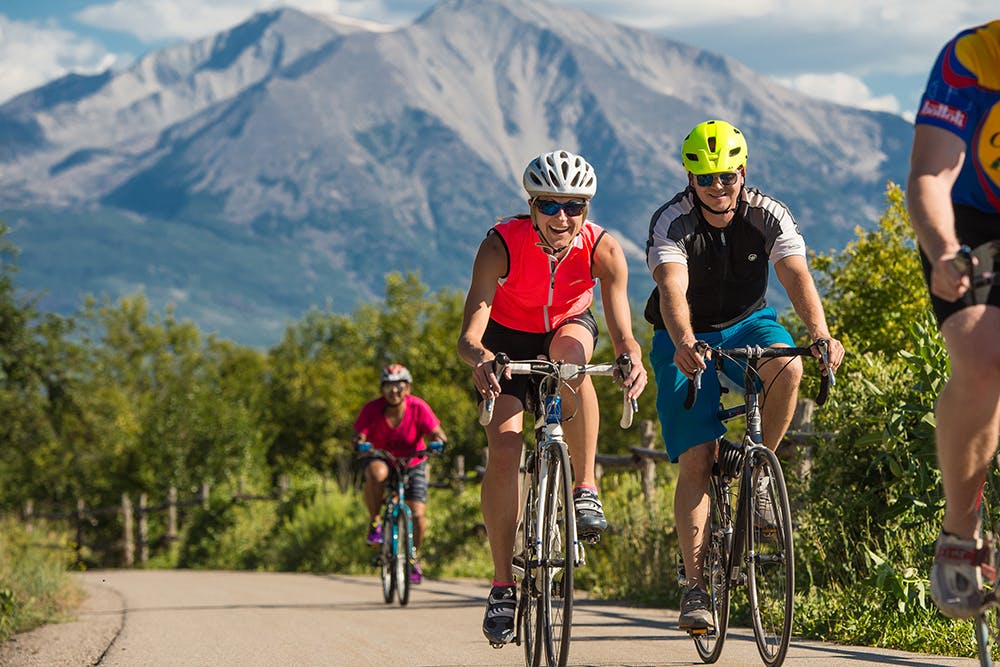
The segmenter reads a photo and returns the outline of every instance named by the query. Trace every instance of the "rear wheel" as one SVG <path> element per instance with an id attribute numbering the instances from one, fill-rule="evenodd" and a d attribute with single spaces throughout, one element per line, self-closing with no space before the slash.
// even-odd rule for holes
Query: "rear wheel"
<path id="1" fill-rule="evenodd" d="M 730 590 L 727 578 L 728 541 L 732 539 L 730 530 L 732 526 L 731 511 L 732 504 L 728 485 L 722 490 L 716 478 L 712 477 L 710 483 L 710 520 L 708 536 L 705 552 L 703 578 L 710 597 L 714 627 L 706 630 L 691 632 L 698 654 L 704 663 L 715 663 L 721 655 L 727 632 L 730 607 Z"/>
<path id="2" fill-rule="evenodd" d="M 393 540 L 395 544 L 394 563 L 394 574 L 397 597 L 400 605 L 404 606 L 408 603 L 410 591 L 410 577 L 412 570 L 412 560 L 411 556 L 413 548 L 412 521 L 410 514 L 404 507 L 400 507 L 396 517 L 396 522 L 393 532 Z"/>
<path id="3" fill-rule="evenodd" d="M 542 531 L 541 578 L 541 633 L 548 662 L 551 667 L 564 667 L 567 663 L 570 645 L 571 627 L 574 593 L 574 569 L 576 553 L 576 532 L 570 463 L 567 451 L 561 444 L 551 444 L 547 460 L 548 472 Z"/>
<path id="4" fill-rule="evenodd" d="M 392 529 L 390 522 L 390 513 L 387 512 L 382 524 L 382 534 L 383 540 L 380 553 L 380 565 L 382 589 L 385 604 L 392 603 L 395 590 L 395 566 L 391 535 Z"/>
<path id="5" fill-rule="evenodd" d="M 744 483 L 749 485 L 750 510 L 746 529 L 747 539 L 749 600 L 755 638 L 761 658 L 768 667 L 774 667 L 783 663 L 789 643 L 793 616 L 794 570 L 792 527 L 787 491 L 780 465 L 774 453 L 760 446 L 754 453 L 754 462 Z"/>
<path id="6" fill-rule="evenodd" d="M 979 658 L 979 664 L 983 667 L 993 667 L 992 652 L 992 647 L 996 646 L 998 627 L 998 613 L 995 607 L 986 610 L 974 618 L 974 629 Z"/>

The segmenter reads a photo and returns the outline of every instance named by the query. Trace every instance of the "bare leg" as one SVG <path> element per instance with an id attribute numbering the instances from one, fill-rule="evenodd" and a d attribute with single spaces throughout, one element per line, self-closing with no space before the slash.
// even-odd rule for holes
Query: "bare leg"
<path id="1" fill-rule="evenodd" d="M 766 395 L 762 394 L 764 398 L 761 409 L 762 425 L 762 433 L 765 446 L 774 451 L 784 437 L 794 415 L 799 386 L 803 371 L 801 358 L 777 358 L 765 360 L 758 368 Z"/>
<path id="2" fill-rule="evenodd" d="M 493 422 L 486 428 L 489 445 L 489 455 L 481 489 L 481 508 L 494 566 L 494 581 L 505 583 L 513 582 L 512 560 L 518 510 L 518 499 L 519 469 L 523 445 L 522 434 L 522 406 L 519 400 L 503 394 L 496 399 Z"/>
<path id="3" fill-rule="evenodd" d="M 364 500 L 370 516 L 370 521 L 375 521 L 379 516 L 382 506 L 386 481 L 388 477 L 388 467 L 382 460 L 373 460 L 365 467 L 365 479 Z"/>
<path id="4" fill-rule="evenodd" d="M 715 454 L 715 441 L 694 446 L 680 455 L 678 479 L 675 491 L 674 506 L 675 522 L 688 585 L 696 585 L 702 589 L 706 588 L 702 573 L 704 561 L 704 542 L 708 524 L 710 508 L 710 501 L 707 490 Z"/>
<path id="5" fill-rule="evenodd" d="M 963 539 L 978 537 L 979 529 L 976 508 L 978 492 L 996 448 L 1000 426 L 1000 339 L 996 336 L 1000 326 L 1000 309 L 986 306 L 967 308 L 949 317 L 941 328 L 952 362 L 952 375 L 942 391 L 937 404 L 936 445 L 946 503 L 943 529 Z"/>
<path id="6" fill-rule="evenodd" d="M 419 553 L 422 542 L 427 529 L 426 505 L 423 501 L 409 500 L 407 503 L 411 509 L 413 521 L 414 543 L 415 550 Z"/>

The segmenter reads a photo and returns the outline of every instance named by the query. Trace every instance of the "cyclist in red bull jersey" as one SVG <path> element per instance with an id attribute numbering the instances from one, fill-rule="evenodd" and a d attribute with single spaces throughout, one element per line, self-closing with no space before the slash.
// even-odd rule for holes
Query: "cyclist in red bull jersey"
<path id="1" fill-rule="evenodd" d="M 941 612 L 956 619 L 976 615 L 983 602 L 983 576 L 992 569 L 991 557 L 979 524 L 977 507 L 986 474 L 1000 434 L 1000 290 L 993 287 L 985 303 L 973 304 L 964 298 L 970 286 L 968 276 L 955 267 L 956 254 L 963 244 L 972 248 L 1000 238 L 1000 19 L 962 31 L 945 45 L 932 68 L 915 122 L 915 130 L 907 188 L 907 203 L 912 226 L 916 233 L 933 309 L 950 357 L 952 374 L 940 394 L 936 409 L 936 444 L 946 507 L 931 574 L 931 595 Z"/>
<path id="2" fill-rule="evenodd" d="M 529 163 L 522 176 L 531 213 L 503 219 L 489 231 L 476 254 L 457 351 L 462 359 L 473 367 L 473 379 L 481 400 L 495 398 L 494 419 L 486 428 L 489 455 L 482 486 L 482 510 L 494 566 L 494 576 L 483 625 L 484 635 L 497 647 L 513 639 L 516 592 L 511 564 L 518 510 L 518 472 L 522 449 L 522 421 L 530 382 L 526 376 L 496 377 L 491 366 L 496 353 L 504 352 L 514 359 L 547 358 L 581 364 L 588 363 L 597 343 L 598 329 L 590 309 L 596 280 L 600 281 L 603 309 L 615 354 L 629 353 L 634 363 L 631 375 L 623 380 L 628 396 L 638 397 L 647 382 L 639 345 L 633 334 L 627 291 L 627 264 L 619 242 L 587 218 L 590 200 L 596 192 L 596 173 L 583 157 L 561 150 L 540 155 Z M 589 375 L 584 377 L 574 389 L 563 394 L 566 414 L 577 414 L 563 425 L 574 466 L 576 519 L 580 538 L 599 536 L 607 524 L 597 492 L 594 469 L 598 434 L 598 400 Z"/>

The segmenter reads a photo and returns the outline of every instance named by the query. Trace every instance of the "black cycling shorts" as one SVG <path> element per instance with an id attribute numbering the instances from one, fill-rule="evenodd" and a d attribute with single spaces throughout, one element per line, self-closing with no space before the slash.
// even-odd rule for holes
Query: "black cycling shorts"
<path id="1" fill-rule="evenodd" d="M 969 206 L 954 205 L 956 231 L 959 241 L 973 249 L 983 244 L 1000 238 L 1000 215 L 985 212 Z M 950 315 L 961 310 L 971 304 L 964 298 L 950 302 L 931 294 L 932 307 L 939 327 Z M 930 290 L 931 263 L 921 248 L 920 252 L 925 282 Z M 986 303 L 1000 308 L 1000 289 L 994 287 L 989 293 Z M 1000 269 L 1000 258 L 994 258 L 993 272 Z"/>
<path id="2" fill-rule="evenodd" d="M 598 329 L 593 313 L 589 310 L 567 319 L 550 332 L 540 333 L 523 332 L 506 327 L 490 319 L 482 339 L 483 346 L 495 353 L 505 353 L 510 359 L 515 361 L 535 359 L 541 356 L 548 358 L 549 347 L 556 331 L 567 324 L 576 324 L 584 326 L 592 334 L 595 350 L 598 342 Z M 500 378 L 501 393 L 518 398 L 526 409 L 531 409 L 534 393 L 538 380 L 528 375 L 515 375 L 510 379 Z M 482 395 L 477 393 L 478 402 L 482 401 Z"/>

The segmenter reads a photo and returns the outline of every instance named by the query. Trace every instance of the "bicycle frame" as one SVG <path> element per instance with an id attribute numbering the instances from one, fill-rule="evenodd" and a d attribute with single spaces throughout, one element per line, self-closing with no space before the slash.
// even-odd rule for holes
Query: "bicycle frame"
<path id="1" fill-rule="evenodd" d="M 787 650 L 791 628 L 794 585 L 792 536 L 789 504 L 781 467 L 774 453 L 763 444 L 760 394 L 757 369 L 759 360 L 778 357 L 813 356 L 811 348 L 762 348 L 758 346 L 731 349 L 715 348 L 700 343 L 699 350 L 715 358 L 716 371 L 722 376 L 722 360 L 743 360 L 743 403 L 737 406 L 719 409 L 718 418 L 724 422 L 745 414 L 746 424 L 741 444 L 734 445 L 723 438 L 718 444 L 717 459 L 710 480 L 710 527 L 704 547 L 709 588 L 715 628 L 690 630 L 700 656 L 706 662 L 715 662 L 721 653 L 727 631 L 731 590 L 747 583 L 755 638 L 762 660 L 770 667 L 782 664 Z M 828 365 L 827 341 L 818 341 L 821 359 L 828 372 L 822 376 L 818 404 L 824 404 L 835 378 Z M 783 592 L 777 606 L 768 599 L 771 585 L 767 578 L 776 568 L 780 574 L 777 585 Z M 763 491 L 771 508 L 771 524 L 761 528 L 760 514 L 764 506 L 756 498 Z M 691 380 L 685 407 L 693 407 L 700 384 L 700 372 Z M 777 608 L 782 608 L 779 623 L 772 623 Z M 737 485 L 734 517 L 733 484 Z"/>
<path id="2" fill-rule="evenodd" d="M 407 462 L 380 448 L 372 451 L 370 442 L 357 443 L 358 452 L 363 455 L 383 461 L 389 468 L 389 478 L 386 485 L 381 514 L 382 518 L 383 541 L 380 552 L 374 561 L 380 566 L 384 600 L 387 604 L 392 602 L 394 592 L 401 607 L 409 603 L 410 577 L 416 557 L 416 549 L 414 541 L 412 511 L 406 501 L 406 491 L 411 469 Z M 430 456 L 441 452 L 444 443 L 434 442 L 424 453 Z"/>
<path id="3" fill-rule="evenodd" d="M 564 435 L 561 390 L 567 382 L 581 375 L 620 375 L 626 378 L 631 370 L 631 360 L 624 354 L 613 364 L 596 364 L 582 365 L 544 360 L 512 361 L 505 355 L 497 355 L 493 370 L 499 377 L 507 368 L 512 374 L 539 375 L 538 396 L 533 405 L 535 419 L 535 445 L 527 455 L 523 469 L 519 495 L 519 516 L 516 534 L 521 543 L 515 546 L 513 564 L 520 591 L 515 618 L 515 643 L 524 647 L 526 666 L 535 667 L 545 660 L 546 664 L 564 667 L 568 659 L 573 601 L 573 577 L 575 568 L 585 563 L 585 552 L 577 534 L 572 494 L 572 475 L 569 451 Z M 625 396 L 621 424 L 624 429 L 631 424 L 636 404 Z M 479 421 L 485 425 L 492 420 L 493 400 L 488 398 L 483 404 Z"/>

